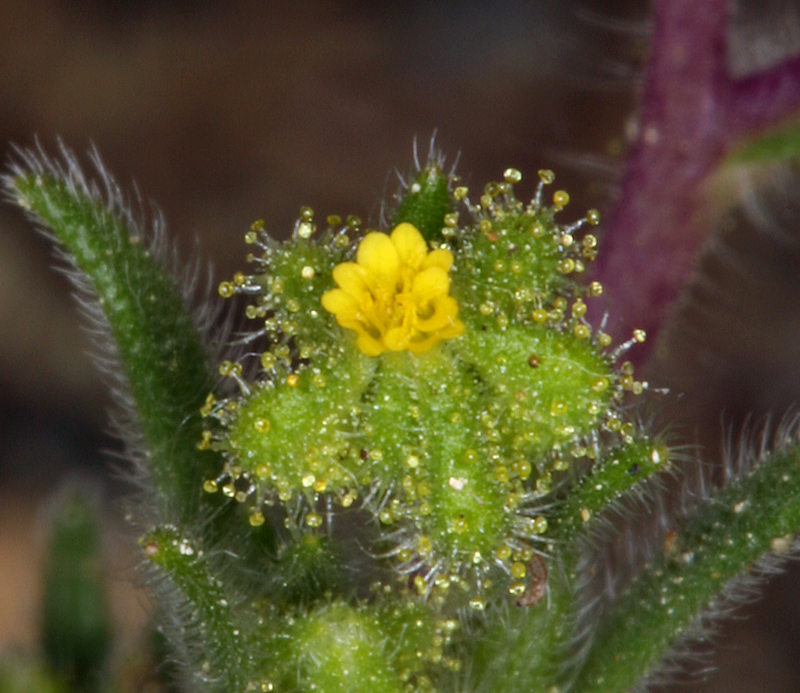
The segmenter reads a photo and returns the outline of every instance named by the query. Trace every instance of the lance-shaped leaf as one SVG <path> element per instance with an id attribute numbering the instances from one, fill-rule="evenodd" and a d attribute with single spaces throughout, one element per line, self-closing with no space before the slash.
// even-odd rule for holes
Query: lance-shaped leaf
<path id="1" fill-rule="evenodd" d="M 430 162 L 415 178 L 409 185 L 392 216 L 393 226 L 405 222 L 413 224 L 426 240 L 441 239 L 446 215 L 453 212 L 453 201 L 449 188 L 449 179 L 437 162 Z"/>
<path id="2" fill-rule="evenodd" d="M 670 464 L 670 453 L 665 444 L 649 439 L 642 439 L 608 451 L 592 470 L 581 478 L 562 503 L 557 504 L 550 522 L 560 540 L 569 542 L 579 533 L 596 531 L 604 526 L 604 513 L 615 507 L 621 507 L 620 502 L 642 496 L 645 492 L 646 483 L 655 473 L 666 471 Z"/>
<path id="3" fill-rule="evenodd" d="M 662 659 L 682 639 L 701 633 L 703 618 L 720 612 L 760 567 L 769 567 L 771 552 L 784 553 L 790 549 L 793 537 L 800 527 L 800 449 L 794 445 L 768 456 L 751 471 L 734 481 L 668 534 L 664 551 L 633 583 L 620 599 L 595 635 L 594 644 L 582 671 L 577 689 L 584 693 L 623 693 L 657 669 Z"/>
<path id="4" fill-rule="evenodd" d="M 32 219 L 63 246 L 65 258 L 77 270 L 69 274 L 96 329 L 106 353 L 121 362 L 121 372 L 112 383 L 121 402 L 134 410 L 133 445 L 144 449 L 143 458 L 165 503 L 184 520 L 197 511 L 202 481 L 215 455 L 196 450 L 201 436 L 200 408 L 212 384 L 197 328 L 185 307 L 185 300 L 165 262 L 166 257 L 158 223 L 152 238 L 145 237 L 144 230 L 126 205 L 119 188 L 94 154 L 99 182 L 87 180 L 71 153 L 62 148 L 62 161 L 49 160 L 42 152 L 23 151 L 4 182 L 9 198 L 26 210 Z"/>

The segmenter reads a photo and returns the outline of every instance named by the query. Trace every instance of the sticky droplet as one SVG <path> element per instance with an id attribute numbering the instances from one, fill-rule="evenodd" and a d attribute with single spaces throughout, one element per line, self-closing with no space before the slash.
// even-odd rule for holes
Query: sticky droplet
<path id="1" fill-rule="evenodd" d="M 321 515 L 315 512 L 311 512 L 306 515 L 305 521 L 308 526 L 313 528 L 320 527 L 322 524 L 323 520 Z"/>
<path id="2" fill-rule="evenodd" d="M 538 175 L 542 183 L 546 185 L 551 185 L 555 179 L 555 175 L 553 171 L 548 169 L 542 169 L 538 171 Z"/>

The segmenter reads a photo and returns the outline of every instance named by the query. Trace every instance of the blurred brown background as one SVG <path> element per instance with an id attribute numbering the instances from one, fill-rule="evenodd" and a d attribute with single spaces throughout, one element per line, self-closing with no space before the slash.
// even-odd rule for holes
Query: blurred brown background
<path id="1" fill-rule="evenodd" d="M 459 171 L 476 186 L 499 177 L 508 165 L 521 169 L 530 182 L 537 167 L 550 166 L 575 200 L 566 213 L 578 217 L 588 205 L 606 209 L 613 196 L 614 156 L 624 148 L 625 126 L 634 108 L 638 69 L 646 53 L 647 4 L 641 0 L 601 3 L 542 0 L 538 2 L 375 2 L 309 0 L 291 3 L 88 0 L 0 0 L 0 154 L 5 162 L 13 144 L 31 146 L 36 135 L 46 150 L 55 153 L 57 138 L 82 155 L 93 143 L 126 190 L 140 190 L 145 211 L 155 199 L 184 258 L 198 245 L 220 279 L 244 265 L 243 231 L 259 217 L 275 235 L 287 234 L 301 205 L 309 204 L 321 215 L 355 213 L 376 223 L 380 200 L 396 189 L 394 170 L 410 171 L 414 137 L 423 156 L 433 133 L 451 163 L 461 151 Z M 125 490 L 105 450 L 119 449 L 107 430 L 108 395 L 86 354 L 88 346 L 65 278 L 51 270 L 51 246 L 28 228 L 15 208 L 0 206 L 0 651 L 35 646 L 39 567 L 48 498 L 68 476 L 78 475 L 100 486 L 106 500 L 115 609 L 123 648 L 131 645 L 143 620 L 142 595 L 130 584 L 137 553 L 120 517 L 117 499 Z M 766 601 L 749 611 L 750 620 L 726 626 L 715 662 L 723 670 L 696 691 L 800 690 L 794 662 L 800 661 L 800 599 L 790 578 L 773 581 Z M 694 442 L 703 428 L 719 439 L 720 397 L 735 411 L 770 407 L 771 395 L 722 388 L 718 397 L 702 397 L 697 373 L 708 369 L 689 357 L 690 373 L 668 364 L 661 384 L 673 385 L 671 410 L 690 412 L 692 425 L 676 424 L 684 440 Z M 759 13 L 743 8 L 737 26 L 738 56 L 773 30 L 758 28 Z M 755 359 L 767 365 L 788 337 L 782 332 L 767 343 L 754 331 Z M 739 356 L 718 358 L 713 369 L 716 384 L 732 382 Z M 798 256 L 779 251 L 785 277 L 800 276 Z M 753 277 L 772 277 L 774 257 L 748 269 Z M 800 399 L 800 388 L 786 387 L 779 405 Z M 733 338 L 720 327 L 707 349 Z M 784 291 L 784 283 L 765 288 L 756 281 L 755 294 Z M 790 307 L 781 318 L 792 321 L 800 311 Z M 797 352 L 784 349 L 778 360 L 790 361 Z M 677 382 L 686 394 L 675 408 Z"/>

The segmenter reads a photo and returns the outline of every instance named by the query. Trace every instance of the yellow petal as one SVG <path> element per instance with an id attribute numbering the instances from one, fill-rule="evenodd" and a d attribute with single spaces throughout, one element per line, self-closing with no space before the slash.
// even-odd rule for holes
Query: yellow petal
<path id="1" fill-rule="evenodd" d="M 424 239 L 416 227 L 409 223 L 404 222 L 395 227 L 391 234 L 391 239 L 397 251 L 401 264 L 416 270 L 420 268 L 426 258 L 428 248 Z"/>
<path id="2" fill-rule="evenodd" d="M 399 326 L 388 330 L 384 336 L 383 341 L 387 348 L 393 351 L 400 351 L 406 349 L 414 331 L 404 326 Z"/>
<path id="3" fill-rule="evenodd" d="M 362 329 L 372 331 L 379 335 L 386 329 L 387 316 L 380 310 L 371 296 L 367 296 L 359 305 L 360 310 L 359 317 L 362 324 Z"/>
<path id="4" fill-rule="evenodd" d="M 405 348 L 414 353 L 423 353 L 429 351 L 440 339 L 438 336 L 432 335 L 419 340 L 409 341 Z"/>
<path id="5" fill-rule="evenodd" d="M 410 340 L 405 348 L 414 353 L 422 353 L 428 351 L 440 341 L 453 338 L 461 335 L 465 330 L 464 324 L 456 318 L 453 323 L 442 329 L 434 332 L 428 333 L 423 337 L 423 333 L 419 333 L 420 339 Z"/>
<path id="6" fill-rule="evenodd" d="M 358 300 L 363 300 L 366 295 L 368 295 L 374 283 L 374 278 L 370 276 L 365 268 L 355 263 L 347 262 L 338 265 L 333 269 L 332 276 L 337 285 L 343 290 Z"/>
<path id="7" fill-rule="evenodd" d="M 458 305 L 454 298 L 449 296 L 440 296 L 433 300 L 433 312 L 429 317 L 423 318 L 418 318 L 416 322 L 416 328 L 423 332 L 432 332 L 442 330 L 459 322 L 456 317 L 458 312 Z"/>
<path id="8" fill-rule="evenodd" d="M 436 332 L 437 337 L 441 339 L 447 339 L 459 336 L 465 332 L 465 325 L 460 319 L 455 318 L 451 325 Z"/>
<path id="9" fill-rule="evenodd" d="M 421 269 L 426 269 L 432 267 L 438 267 L 447 272 L 449 271 L 453 263 L 453 256 L 450 251 L 443 249 L 436 249 L 429 253 L 422 264 Z"/>
<path id="10" fill-rule="evenodd" d="M 337 322 L 339 326 L 355 333 L 358 335 L 364 333 L 364 328 L 363 323 L 356 320 L 349 320 L 337 318 Z"/>
<path id="11" fill-rule="evenodd" d="M 386 351 L 387 349 L 382 342 L 374 338 L 366 332 L 358 330 L 357 347 L 367 356 L 377 356 Z"/>
<path id="12" fill-rule="evenodd" d="M 337 317 L 337 321 L 346 320 L 352 320 L 356 319 L 359 312 L 359 303 L 350 293 L 340 289 L 333 289 L 324 293 L 321 298 L 321 302 L 323 306 L 328 312 L 332 313 Z"/>
<path id="13" fill-rule="evenodd" d="M 430 350 L 432 348 L 440 341 L 458 336 L 463 333 L 463 329 L 459 331 L 436 332 L 420 340 L 410 341 L 406 347 L 410 351 L 413 353 L 423 353 Z"/>
<path id="14" fill-rule="evenodd" d="M 428 252 L 428 245 L 413 224 L 401 223 L 389 235 L 375 232 L 367 234 L 358 246 L 355 262 L 342 263 L 333 269 L 333 278 L 337 286 L 320 297 L 323 307 L 334 315 L 339 326 L 357 333 L 357 347 L 366 355 L 379 356 L 388 350 L 397 351 L 407 350 L 417 353 L 428 351 L 441 340 L 458 336 L 464 332 L 464 324 L 457 318 L 459 307 L 454 297 L 449 296 L 450 284 L 448 273 L 454 263 L 451 251 L 440 249 Z"/>
<path id="15" fill-rule="evenodd" d="M 397 249 L 389 236 L 383 233 L 373 232 L 366 235 L 359 245 L 357 253 L 357 263 L 377 277 L 396 278 L 400 265 Z"/>
<path id="16" fill-rule="evenodd" d="M 412 294 L 417 305 L 423 305 L 437 296 L 446 295 L 449 291 L 450 281 L 447 273 L 438 267 L 432 267 L 419 273 L 413 278 L 412 287 Z"/>

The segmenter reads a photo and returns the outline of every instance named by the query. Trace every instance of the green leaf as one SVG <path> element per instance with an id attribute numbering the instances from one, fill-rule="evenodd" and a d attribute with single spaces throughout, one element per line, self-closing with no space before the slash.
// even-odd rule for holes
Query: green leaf
<path id="1" fill-rule="evenodd" d="M 762 134 L 755 139 L 747 142 L 741 147 L 730 154 L 725 163 L 732 165 L 753 164 L 765 164 L 793 158 L 800 156 L 800 122 L 794 121 L 776 130 L 772 130 Z"/>
<path id="2" fill-rule="evenodd" d="M 589 532 L 597 528 L 598 520 L 603 523 L 603 514 L 626 496 L 630 498 L 642 493 L 644 482 L 657 472 L 669 469 L 669 450 L 665 445 L 649 439 L 640 439 L 608 451 L 592 469 L 581 478 L 562 503 L 556 506 L 550 521 L 555 530 L 555 536 L 564 541 L 571 541 L 580 531 Z"/>
<path id="3" fill-rule="evenodd" d="M 449 180 L 438 164 L 433 163 L 425 167 L 417 176 L 405 192 L 392 217 L 392 224 L 396 225 L 402 222 L 412 223 L 426 240 L 441 238 L 445 215 L 453 211 L 453 201 L 449 191 Z"/>
<path id="4" fill-rule="evenodd" d="M 163 502 L 185 520 L 194 515 L 200 505 L 202 479 L 210 474 L 216 455 L 196 450 L 202 428 L 199 411 L 212 384 L 199 334 L 184 305 L 184 298 L 156 248 L 157 238 L 151 243 L 125 205 L 117 185 L 95 159 L 100 176 L 99 183 L 87 181 L 71 154 L 63 152 L 65 164 L 49 160 L 40 153 L 26 152 L 4 183 L 13 200 L 27 211 L 32 219 L 60 242 L 79 273 L 72 278 L 93 297 L 85 306 L 112 335 L 127 385 L 137 413 L 148 465 Z"/>
<path id="5" fill-rule="evenodd" d="M 85 491 L 74 489 L 61 503 L 53 525 L 46 568 L 42 628 L 43 644 L 45 656 L 52 670 L 73 689 L 88 692 L 98 690 L 106 657 L 111 645 L 111 625 L 105 590 L 102 558 L 100 552 L 96 509 Z"/>
<path id="6" fill-rule="evenodd" d="M 754 565 L 772 551 L 786 552 L 800 526 L 800 447 L 796 446 L 773 453 L 748 474 L 733 482 L 703 506 L 669 537 L 666 550 L 632 584 L 600 627 L 576 688 L 583 693 L 623 693 L 652 671 L 682 635 L 691 635 L 692 627 L 705 612 L 724 606 L 724 595 L 736 586 L 736 578 L 747 578 Z"/>

